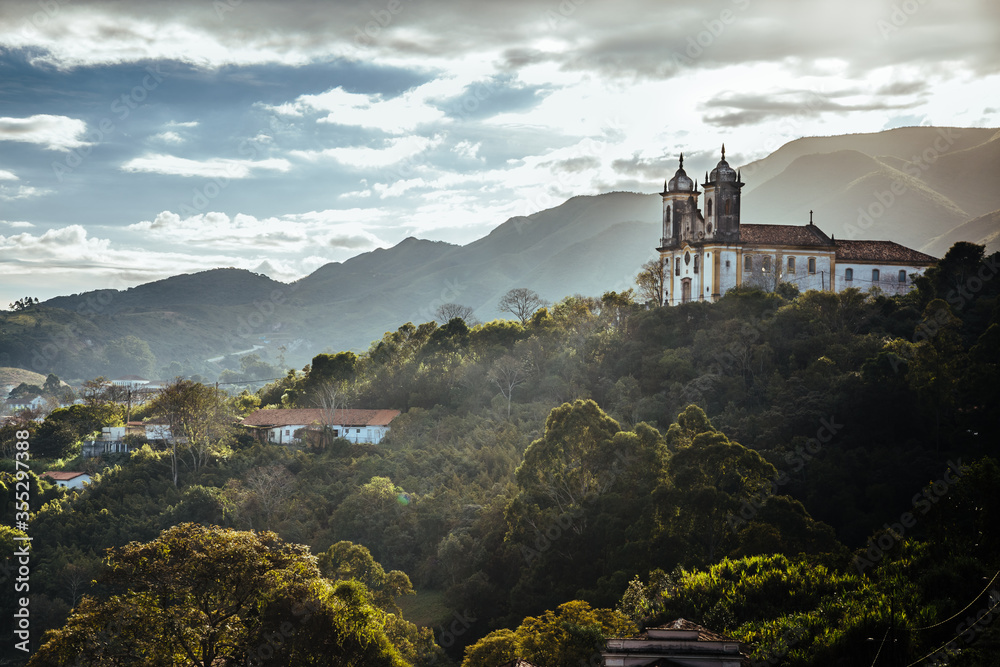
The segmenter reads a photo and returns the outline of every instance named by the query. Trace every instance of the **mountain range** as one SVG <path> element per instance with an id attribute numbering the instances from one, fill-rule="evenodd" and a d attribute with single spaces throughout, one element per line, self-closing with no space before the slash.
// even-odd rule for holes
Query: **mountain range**
<path id="1" fill-rule="evenodd" d="M 217 269 L 177 276 L 121 291 L 104 290 L 54 298 L 24 311 L 0 313 L 0 366 L 15 366 L 69 378 L 94 376 L 105 345 L 130 334 L 147 342 L 161 369 L 176 360 L 185 369 L 208 373 L 219 367 L 205 360 L 254 349 L 275 361 L 281 354 L 289 365 L 300 366 L 320 351 L 365 350 L 370 342 L 403 323 L 430 321 L 437 306 L 451 301 L 472 307 L 481 321 L 498 317 L 497 300 L 512 287 L 529 287 L 551 302 L 572 294 L 599 295 L 606 291 L 629 289 L 642 263 L 653 257 L 660 236 L 661 200 L 657 194 L 616 192 L 571 198 L 560 206 L 503 222 L 488 235 L 464 246 L 413 238 L 323 267 L 290 285 L 241 269 Z M 788 143 L 765 158 L 743 166 L 743 222 L 805 224 L 812 209 L 818 227 L 839 238 L 887 239 L 940 256 L 957 240 L 985 243 L 990 251 L 1000 249 L 1000 137 L 996 129 L 911 127 L 877 133 L 805 138 Z"/>

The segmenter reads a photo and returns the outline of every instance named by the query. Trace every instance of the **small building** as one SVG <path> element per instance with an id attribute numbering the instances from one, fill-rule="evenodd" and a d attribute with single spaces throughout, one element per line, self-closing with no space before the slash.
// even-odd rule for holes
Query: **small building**
<path id="1" fill-rule="evenodd" d="M 635 637 L 608 639 L 602 659 L 604 667 L 658 667 L 665 666 L 688 667 L 750 667 L 749 649 L 737 640 L 719 634 L 684 619 L 679 619 L 665 626 L 649 628 Z"/>
<path id="2" fill-rule="evenodd" d="M 301 441 L 304 432 L 308 430 L 321 430 L 325 427 L 329 427 L 334 437 L 344 438 L 355 443 L 380 443 L 389 431 L 391 421 L 401 414 L 399 410 L 384 410 L 345 409 L 331 410 L 317 408 L 313 409 L 260 409 L 249 415 L 242 421 L 242 425 L 253 430 L 259 439 L 278 444 L 296 443 Z"/>
<path id="3" fill-rule="evenodd" d="M 49 479 L 57 484 L 58 486 L 73 489 L 80 489 L 86 484 L 90 484 L 91 478 L 89 474 L 81 472 L 59 471 L 50 471 L 42 473 L 41 477 Z"/>
<path id="4" fill-rule="evenodd" d="M 149 384 L 150 384 L 150 380 L 141 377 L 136 375 L 127 375 L 111 380 L 111 384 L 117 387 L 121 387 L 129 389 L 136 389 L 143 388 Z"/>
<path id="5" fill-rule="evenodd" d="M 143 422 L 144 432 L 145 438 L 150 441 L 157 441 L 172 442 L 173 436 L 169 423 L 165 419 L 159 418 L 154 418 Z"/>
<path id="6" fill-rule="evenodd" d="M 31 398 L 26 398 L 8 399 L 6 402 L 7 409 L 12 412 L 17 412 L 23 410 L 38 410 L 44 408 L 47 403 L 46 399 L 39 395 Z"/>

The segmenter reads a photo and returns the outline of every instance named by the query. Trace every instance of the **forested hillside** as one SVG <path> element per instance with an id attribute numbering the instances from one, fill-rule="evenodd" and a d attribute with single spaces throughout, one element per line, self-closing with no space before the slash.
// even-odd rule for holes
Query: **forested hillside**
<path id="1" fill-rule="evenodd" d="M 101 472 L 94 485 L 79 494 L 61 491 L 32 475 L 33 649 L 43 627 L 62 628 L 31 663 L 48 666 L 77 648 L 101 665 L 95 646 L 134 650 L 93 630 L 126 605 L 160 623 L 143 591 L 157 555 L 212 539 L 187 523 L 221 526 L 219 555 L 263 549 L 238 530 L 274 531 L 260 540 L 286 555 L 285 543 L 301 544 L 320 557 L 316 570 L 298 550 L 280 561 L 314 592 L 270 579 L 243 643 L 259 647 L 278 599 L 312 595 L 348 647 L 366 646 L 373 664 L 492 666 L 517 655 L 544 667 L 590 665 L 604 637 L 682 617 L 747 642 L 758 662 L 799 665 L 910 664 L 951 645 L 950 665 L 988 665 L 1000 649 L 994 608 L 1000 600 L 1000 471 L 996 452 L 1000 426 L 1000 281 L 995 280 L 1000 256 L 961 242 L 905 296 L 892 298 L 850 289 L 840 293 L 733 290 L 718 303 L 647 309 L 621 289 L 598 297 L 570 296 L 537 311 L 525 324 L 497 319 L 470 328 L 464 321 L 405 323 L 372 343 L 365 353 L 327 353 L 254 394 L 226 398 L 192 382 L 180 388 L 201 397 L 214 422 L 179 451 L 150 448 L 98 462 L 75 460 L 72 446 L 34 464 Z M 258 406 L 315 407 L 329 405 L 403 410 L 382 445 L 359 445 L 325 434 L 297 447 L 263 446 L 230 424 Z M 14 519 L 13 432 L 4 431 L 4 526 Z M 321 634 L 310 627 L 283 651 L 326 651 Z M 154 400 L 135 415 L 158 416 L 170 407 Z M 20 425 L 42 443 L 47 425 Z M 16 530 L 1 536 L 9 565 Z M 431 637 L 401 617 L 428 624 Z"/>

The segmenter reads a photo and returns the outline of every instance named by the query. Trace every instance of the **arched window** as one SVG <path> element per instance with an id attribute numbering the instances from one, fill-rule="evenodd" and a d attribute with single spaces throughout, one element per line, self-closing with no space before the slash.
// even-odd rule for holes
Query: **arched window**
<path id="1" fill-rule="evenodd" d="M 712 216 L 713 208 L 713 202 L 710 198 L 707 203 L 707 216 L 710 217 Z"/>
<path id="2" fill-rule="evenodd" d="M 671 208 L 668 204 L 668 206 L 666 210 L 666 219 L 667 223 L 671 223 Z"/>
<path id="3" fill-rule="evenodd" d="M 898 282 L 902 284 L 905 284 L 907 280 L 907 275 L 905 270 L 900 270 L 898 273 Z"/>
<path id="4" fill-rule="evenodd" d="M 675 274 L 676 276 L 680 276 L 681 268 L 681 263 L 679 260 L 679 258 L 675 258 L 674 264 L 675 270 Z"/>
<path id="5" fill-rule="evenodd" d="M 845 271 L 845 281 L 853 281 L 853 269 L 848 267 Z"/>
<path id="6" fill-rule="evenodd" d="M 770 272 L 771 268 L 771 257 L 766 255 L 763 259 L 763 270 L 766 272 Z"/>
<path id="7" fill-rule="evenodd" d="M 693 271 L 695 274 L 699 273 L 699 257 L 695 256 L 693 262 L 694 260 L 693 267 Z"/>
<path id="8" fill-rule="evenodd" d="M 816 258 L 808 258 L 808 274 L 816 274 Z"/>
<path id="9" fill-rule="evenodd" d="M 752 259 L 749 255 L 744 257 L 744 272 L 748 272 L 752 270 Z"/>
<path id="10" fill-rule="evenodd" d="M 789 257 L 787 261 L 787 271 L 790 275 L 795 273 L 795 257 Z"/>
<path id="11" fill-rule="evenodd" d="M 872 282 L 878 282 L 880 279 L 880 273 L 879 269 L 873 269 L 872 272 Z"/>

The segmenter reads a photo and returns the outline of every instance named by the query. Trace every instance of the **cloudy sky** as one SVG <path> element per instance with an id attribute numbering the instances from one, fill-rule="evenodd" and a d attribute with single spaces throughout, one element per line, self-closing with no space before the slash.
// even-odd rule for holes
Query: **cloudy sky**
<path id="1" fill-rule="evenodd" d="M 750 162 L 801 136 L 867 132 L 908 125 L 999 126 L 1000 114 L 1000 3 L 990 0 L 711 0 L 699 2 L 608 0 L 446 2 L 442 0 L 286 1 L 235 0 L 147 1 L 36 0 L 0 3 L 0 301 L 133 285 L 174 274 L 222 266 L 249 268 L 282 280 L 296 279 L 322 265 L 413 236 L 466 244 L 507 219 L 556 205 L 571 196 L 618 190 L 655 192 L 684 150 L 693 174 L 712 168 L 724 140 L 731 164 Z"/>

